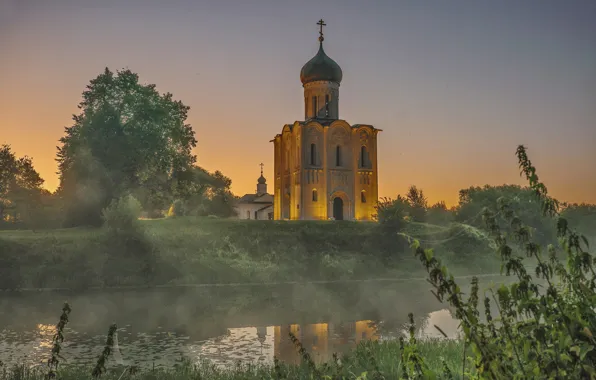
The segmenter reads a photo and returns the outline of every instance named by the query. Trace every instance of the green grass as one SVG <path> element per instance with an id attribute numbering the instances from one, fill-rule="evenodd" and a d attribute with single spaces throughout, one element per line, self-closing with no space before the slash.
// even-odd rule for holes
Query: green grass
<path id="1" fill-rule="evenodd" d="M 211 283 L 270 282 L 321 280 L 336 280 L 425 276 L 422 266 L 413 256 L 404 238 L 383 231 L 377 223 L 313 221 L 248 221 L 242 220 L 183 217 L 166 219 L 140 221 L 140 234 L 108 235 L 107 230 L 82 228 L 35 231 L 0 231 L 0 288 L 64 288 L 79 289 L 91 287 Z M 498 261 L 483 233 L 456 225 L 447 227 L 419 224 L 409 224 L 406 235 L 428 240 L 445 259 L 455 274 L 498 272 Z"/>
<path id="2" fill-rule="evenodd" d="M 283 378 L 288 379 L 313 379 L 314 371 L 305 363 L 296 365 L 279 363 L 279 370 L 272 365 L 239 366 L 220 370 L 207 362 L 196 365 L 190 365 L 187 361 L 168 369 L 142 371 L 133 376 L 127 373 L 125 368 L 115 368 L 108 361 L 108 372 L 100 378 L 107 380 L 127 379 L 150 380 L 183 380 L 198 379 L 227 380 L 254 380 Z M 400 352 L 399 342 L 395 341 L 383 342 L 369 342 L 360 343 L 357 348 L 340 358 L 341 370 L 334 361 L 317 365 L 317 370 L 321 376 L 330 375 L 343 375 L 343 379 L 355 379 L 367 371 L 370 380 L 372 372 L 378 370 L 387 379 L 398 379 L 401 375 Z M 426 360 L 426 364 L 431 369 L 439 371 L 443 368 L 442 360 L 444 359 L 454 375 L 454 379 L 461 379 L 461 372 L 463 360 L 463 345 L 460 341 L 440 340 L 430 340 L 417 343 L 418 351 Z M 35 370 L 26 370 L 22 368 L 0 370 L 0 380 L 42 380 L 47 371 L 42 367 Z M 58 380 L 91 380 L 91 368 L 69 366 L 71 367 L 59 367 Z M 278 373 L 283 376 L 278 377 Z"/>

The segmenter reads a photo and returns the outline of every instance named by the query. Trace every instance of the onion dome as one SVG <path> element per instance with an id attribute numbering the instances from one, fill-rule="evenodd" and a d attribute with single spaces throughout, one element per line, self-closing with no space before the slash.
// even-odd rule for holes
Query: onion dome
<path id="1" fill-rule="evenodd" d="M 315 81 L 331 81 L 340 84 L 343 74 L 339 65 L 325 53 L 322 45 L 324 39 L 321 27 L 325 25 L 321 19 L 318 24 L 321 28 L 319 40 L 320 46 L 317 54 L 302 67 L 300 75 L 300 79 L 303 85 Z"/>
<path id="2" fill-rule="evenodd" d="M 340 84 L 342 79 L 343 74 L 341 68 L 334 60 L 327 56 L 324 51 L 321 43 L 318 53 L 301 68 L 300 79 L 303 85 L 315 81 L 331 81 Z"/>

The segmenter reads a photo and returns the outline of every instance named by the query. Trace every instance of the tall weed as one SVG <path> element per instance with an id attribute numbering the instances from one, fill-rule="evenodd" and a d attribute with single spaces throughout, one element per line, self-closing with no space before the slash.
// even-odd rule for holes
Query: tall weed
<path id="1" fill-rule="evenodd" d="M 596 328 L 596 315 L 594 308 L 596 301 L 596 274 L 594 270 L 595 258 L 587 252 L 587 240 L 572 230 L 565 219 L 560 216 L 558 202 L 548 196 L 546 186 L 540 182 L 536 170 L 529 159 L 524 146 L 518 146 L 517 155 L 522 175 L 526 177 L 536 197 L 541 203 L 543 214 L 556 220 L 559 246 L 542 247 L 534 241 L 530 230 L 510 206 L 510 199 L 499 198 L 496 209 L 484 208 L 484 220 L 497 246 L 497 251 L 502 261 L 502 272 L 508 276 L 515 276 L 517 280 L 508 286 L 504 285 L 479 297 L 478 290 L 478 279 L 474 279 L 471 293 L 466 301 L 460 288 L 448 270 L 434 254 L 432 249 L 423 249 L 416 240 L 412 244 L 416 255 L 427 269 L 435 296 L 441 301 L 448 302 L 455 310 L 464 333 L 465 344 L 471 349 L 471 365 L 475 373 L 466 377 L 481 379 L 596 379 L 596 343 L 593 334 Z M 535 260 L 536 264 L 533 275 L 524 267 L 524 257 L 514 253 L 512 244 L 517 244 L 528 258 Z M 483 300 L 485 321 L 481 320 L 478 303 Z M 500 222 L 506 222 L 512 233 L 503 232 Z M 492 317 L 491 304 L 497 308 L 498 316 Z M 416 372 L 407 374 L 412 378 L 424 378 Z M 559 260 L 560 253 L 566 254 L 566 264 Z M 465 362 L 461 371 L 466 372 L 468 367 Z"/>

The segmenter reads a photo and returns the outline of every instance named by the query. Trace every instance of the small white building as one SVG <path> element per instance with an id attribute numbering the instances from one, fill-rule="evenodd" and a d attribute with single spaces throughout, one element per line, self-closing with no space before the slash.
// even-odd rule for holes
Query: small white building
<path id="1" fill-rule="evenodd" d="M 246 194 L 240 198 L 235 206 L 239 219 L 268 220 L 273 220 L 273 214 L 274 210 L 273 206 L 274 198 L 272 194 L 267 193 L 267 187 L 266 180 L 263 175 L 263 164 L 261 164 L 261 175 L 258 179 L 257 184 L 257 191 L 253 194 Z"/>

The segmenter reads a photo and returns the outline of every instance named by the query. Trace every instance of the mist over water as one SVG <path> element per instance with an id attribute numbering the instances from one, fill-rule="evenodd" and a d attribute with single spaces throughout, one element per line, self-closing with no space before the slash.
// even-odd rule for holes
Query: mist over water
<path id="1" fill-rule="evenodd" d="M 438 325 L 451 339 L 458 335 L 458 324 L 447 306 L 438 302 L 429 291 L 430 285 L 424 281 L 383 282 L 236 287 L 148 289 L 120 291 L 93 291 L 82 293 L 3 293 L 0 300 L 0 360 L 7 364 L 23 362 L 33 365 L 44 362 L 49 357 L 52 339 L 64 302 L 68 301 L 72 308 L 61 354 L 66 358 L 64 364 L 94 364 L 104 345 L 109 325 L 116 322 L 118 348 L 110 359 L 111 364 L 132 364 L 144 367 L 170 366 L 183 357 L 193 361 L 208 360 L 216 364 L 227 365 L 237 363 L 271 363 L 274 357 L 287 362 L 299 362 L 299 356 L 288 335 L 293 332 L 316 361 L 329 360 L 333 353 L 340 353 L 355 347 L 360 341 L 393 339 L 403 333 L 408 313 L 413 312 L 418 322 L 418 336 L 423 337 L 443 337 L 432 325 Z M 485 287 L 491 282 L 504 282 L 502 277 L 480 279 L 481 287 Z M 469 279 L 459 281 L 463 289 L 467 289 Z"/>

